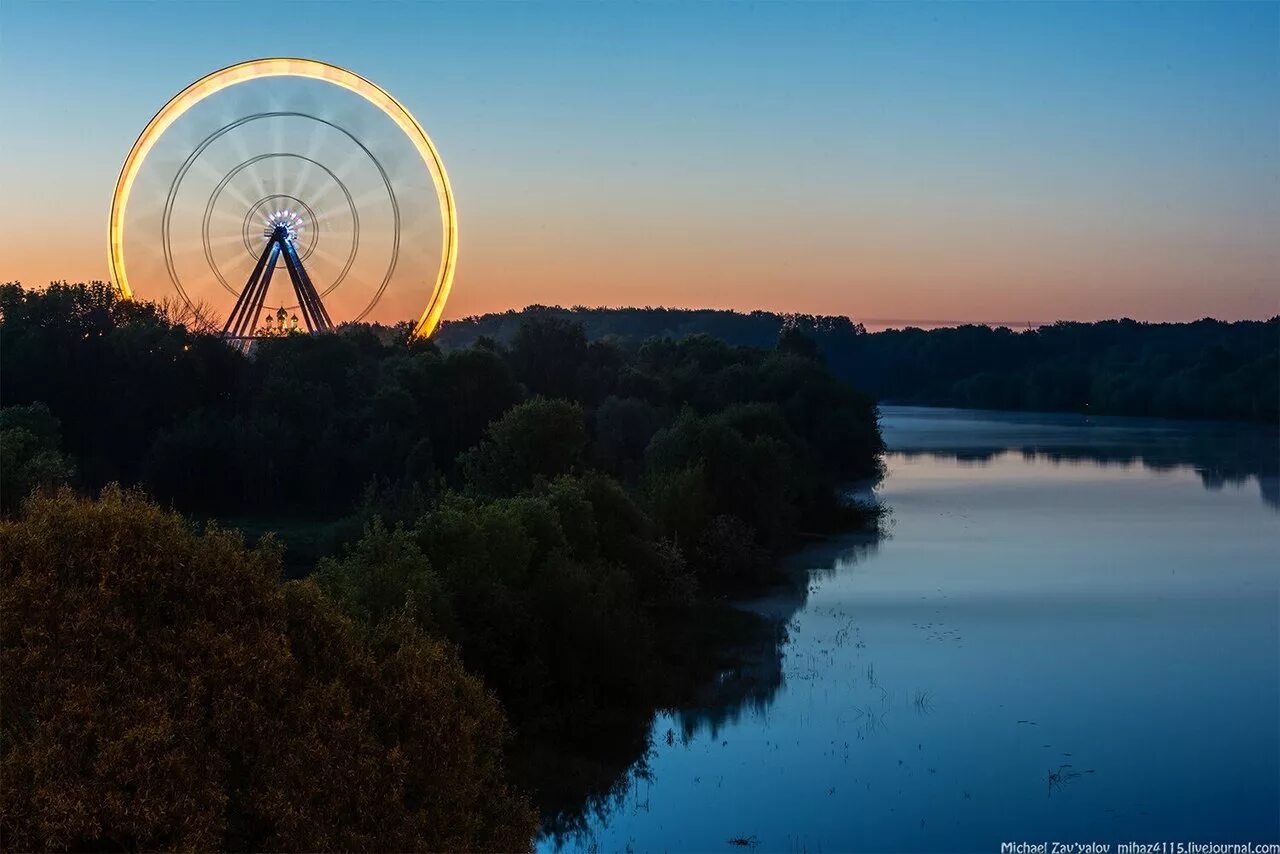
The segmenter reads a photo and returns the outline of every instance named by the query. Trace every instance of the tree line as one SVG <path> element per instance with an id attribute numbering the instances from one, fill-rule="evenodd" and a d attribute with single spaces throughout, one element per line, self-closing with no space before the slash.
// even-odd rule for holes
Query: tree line
<path id="1" fill-rule="evenodd" d="M 932 329 L 909 328 L 872 333 L 846 317 L 653 308 L 570 308 L 532 306 L 524 310 L 485 315 L 446 323 L 438 334 L 442 347 L 466 346 L 481 336 L 507 341 L 525 315 L 545 315 L 580 322 L 591 339 L 642 338 L 657 334 L 706 334 L 732 344 L 758 347 L 786 328 L 797 328 L 814 341 L 833 373 L 885 402 L 996 409 L 1084 412 L 1121 415 L 1242 420 L 1276 423 L 1280 418 L 1280 320 L 1225 322 L 1207 319 L 1189 323 L 1147 323 L 1126 319 L 1092 323 L 1062 322 L 1021 331 L 977 325 Z"/>
<path id="2" fill-rule="evenodd" d="M 566 767 L 588 769 L 568 800 L 610 788 L 606 755 L 623 743 L 626 762 L 641 755 L 651 712 L 717 664 L 691 637 L 715 620 L 733 622 L 714 604 L 724 593 L 778 580 L 776 556 L 799 537 L 875 523 L 876 512 L 842 500 L 843 484 L 879 474 L 881 445 L 873 399 L 834 377 L 813 339 L 798 325 L 785 326 L 765 348 L 736 346 L 706 335 L 592 341 L 580 324 L 544 312 L 524 318 L 505 342 L 480 336 L 466 348 L 408 341 L 408 328 L 348 325 L 335 334 L 261 340 L 247 353 L 185 326 L 157 305 L 119 301 L 106 285 L 54 285 L 41 291 L 0 285 L 0 450 L 4 464 L 0 550 L 4 772 L 29 794 L 0 806 L 0 832 L 16 847 L 519 848 L 530 844 L 537 810 L 548 819 L 565 809 Z"/>

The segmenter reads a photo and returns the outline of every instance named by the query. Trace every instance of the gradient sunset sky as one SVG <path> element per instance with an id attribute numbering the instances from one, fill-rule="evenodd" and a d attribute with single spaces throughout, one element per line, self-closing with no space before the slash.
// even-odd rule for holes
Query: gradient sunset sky
<path id="1" fill-rule="evenodd" d="M 121 163 L 141 128 L 169 97 L 210 70 L 258 56 L 298 54 L 346 66 L 385 87 L 419 117 L 440 150 L 454 184 L 460 215 L 460 267 L 446 317 L 539 304 L 706 306 L 840 314 L 883 320 L 1042 321 L 1128 316 L 1154 320 L 1261 318 L 1280 311 L 1280 3 L 617 3 L 51 3 L 2 0 L 0 9 L 0 280 L 106 279 L 106 227 L 111 194 Z"/>

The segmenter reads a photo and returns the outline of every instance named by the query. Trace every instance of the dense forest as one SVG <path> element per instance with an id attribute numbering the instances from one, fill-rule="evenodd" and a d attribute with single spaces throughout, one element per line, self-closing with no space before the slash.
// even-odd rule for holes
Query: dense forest
<path id="1" fill-rule="evenodd" d="M 541 311 L 519 319 L 509 334 L 449 345 L 407 340 L 407 327 L 345 326 L 335 335 L 278 337 L 241 351 L 153 304 L 118 301 L 108 285 L 55 285 L 39 291 L 0 285 L 0 664 L 0 761 L 11 797 L 0 806 L 0 832 L 13 848 L 498 849 L 528 848 L 540 812 L 546 828 L 569 825 L 590 798 L 608 795 L 621 769 L 642 756 L 653 710 L 677 705 L 722 665 L 726 640 L 746 641 L 767 630 L 721 604 L 725 594 L 781 580 L 776 558 L 800 538 L 876 523 L 875 511 L 844 501 L 844 484 L 879 475 L 881 446 L 873 400 L 832 375 L 808 325 L 784 323 L 760 346 L 733 345 L 704 334 L 592 339 L 576 321 Z"/>
<path id="2" fill-rule="evenodd" d="M 885 402 L 995 409 L 1012 409 L 1275 422 L 1280 419 L 1280 319 L 1227 323 L 1208 319 L 1189 323 L 1144 323 L 1126 319 L 1093 323 L 1062 322 L 1023 331 L 975 325 L 927 330 L 912 328 L 872 333 L 845 317 L 652 308 L 572 308 L 534 306 L 446 323 L 437 337 L 443 349 L 468 346 L 481 336 L 507 342 L 526 316 L 549 316 L 581 324 L 590 339 L 642 339 L 654 336 L 708 335 L 737 346 L 767 346 L 784 327 L 797 329 L 814 342 L 833 373 Z"/>

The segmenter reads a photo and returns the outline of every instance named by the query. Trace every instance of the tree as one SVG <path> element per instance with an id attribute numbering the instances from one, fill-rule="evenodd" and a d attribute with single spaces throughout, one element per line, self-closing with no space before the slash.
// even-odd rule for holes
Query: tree
<path id="1" fill-rule="evenodd" d="M 478 680 L 464 672 L 452 650 L 401 617 L 366 632 L 329 602 L 312 582 L 279 583 L 280 549 L 269 541 L 247 551 L 239 536 L 211 526 L 203 532 L 134 493 L 109 488 L 94 502 L 65 493 L 31 500 L 18 520 L 0 521 L 0 697 L 4 710 L 0 755 L 6 794 L 0 806 L 0 833 L 13 849 L 522 849 L 530 846 L 536 820 L 526 802 L 506 787 L 502 762 L 505 727 L 500 708 Z"/>
<path id="2" fill-rule="evenodd" d="M 779 334 L 776 349 L 781 352 L 815 361 L 821 361 L 821 355 L 816 341 L 804 333 L 796 324 L 785 324 Z"/>
<path id="3" fill-rule="evenodd" d="M 662 413 L 646 401 L 635 398 L 608 397 L 596 409 L 594 415 L 594 447 L 596 460 L 608 470 L 626 476 L 638 475 L 638 465 L 649 442 L 656 431 L 662 426 L 664 418 Z"/>
<path id="4" fill-rule="evenodd" d="M 0 409 L 0 512 L 9 513 L 33 490 L 49 491 L 67 482 L 73 474 L 74 468 L 69 459 L 60 451 L 61 439 L 60 425 L 42 402 L 25 406 L 17 406 Z"/>
<path id="5" fill-rule="evenodd" d="M 704 417 L 687 410 L 669 427 L 657 432 L 646 451 L 646 476 L 657 517 L 662 521 L 677 520 L 684 526 L 664 531 L 685 539 L 700 537 L 712 514 L 728 513 L 739 518 L 765 543 L 775 545 L 789 532 L 798 510 L 795 499 L 802 491 L 797 481 L 802 475 L 791 449 L 776 437 L 763 432 L 745 434 L 740 428 L 744 412 L 756 413 L 761 407 L 737 408 Z M 704 488 L 707 501 L 701 518 L 693 514 L 693 496 L 702 496 Z"/>
<path id="6" fill-rule="evenodd" d="M 511 495 L 531 486 L 538 480 L 549 480 L 581 464 L 587 441 L 583 411 L 576 405 L 565 401 L 537 398 L 517 405 L 490 425 L 482 442 L 460 458 L 463 475 L 469 485 L 489 495 Z"/>
<path id="7" fill-rule="evenodd" d="M 516 374 L 529 388 L 532 393 L 556 397 L 573 397 L 579 368 L 587 354 L 586 337 L 582 327 L 549 314 L 533 313 L 523 319 L 512 340 L 510 356 Z"/>

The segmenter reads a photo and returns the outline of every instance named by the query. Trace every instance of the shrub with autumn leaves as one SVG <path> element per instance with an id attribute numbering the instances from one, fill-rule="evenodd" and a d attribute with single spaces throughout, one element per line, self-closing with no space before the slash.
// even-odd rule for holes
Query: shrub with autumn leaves
<path id="1" fill-rule="evenodd" d="M 5 849 L 514 850 L 529 849 L 537 821 L 527 801 L 508 787 L 502 766 L 507 727 L 500 707 L 480 681 L 463 669 L 451 647 L 425 633 L 409 615 L 367 627 L 342 614 L 311 581 L 280 583 L 279 549 L 270 541 L 248 550 L 239 535 L 211 526 L 203 530 L 137 494 L 110 487 L 95 501 L 66 492 L 30 499 L 17 519 L 0 520 L 0 836 Z"/>

